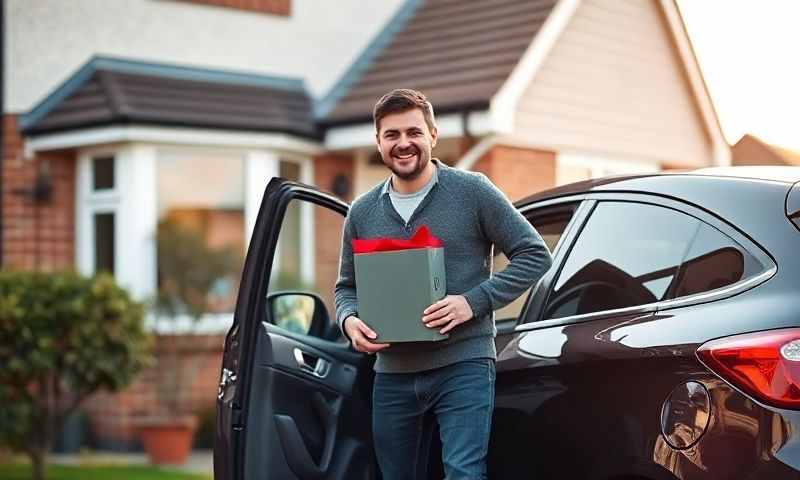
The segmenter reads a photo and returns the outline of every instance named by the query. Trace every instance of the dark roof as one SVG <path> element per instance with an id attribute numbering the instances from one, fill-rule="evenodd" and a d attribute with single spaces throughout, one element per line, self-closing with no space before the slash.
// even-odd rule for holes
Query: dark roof
<path id="1" fill-rule="evenodd" d="M 21 130 L 26 136 L 96 126 L 124 124 L 179 126 L 261 132 L 281 132 L 312 138 L 318 138 L 312 112 L 312 101 L 301 81 L 289 79 L 146 63 L 96 57 L 85 66 L 22 119 Z"/>
<path id="2" fill-rule="evenodd" d="M 515 67 L 552 10 L 557 0 L 428 0 L 421 3 L 409 0 L 384 31 L 362 55 L 324 101 L 327 105 L 317 112 L 324 125 L 353 123 L 371 120 L 372 106 L 380 96 L 394 88 L 415 88 L 426 94 L 439 112 L 457 111 L 467 108 L 485 108 Z"/>

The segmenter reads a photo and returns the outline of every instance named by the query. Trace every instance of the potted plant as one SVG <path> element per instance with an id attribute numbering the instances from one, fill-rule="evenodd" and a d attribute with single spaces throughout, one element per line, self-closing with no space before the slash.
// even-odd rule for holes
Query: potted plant
<path id="1" fill-rule="evenodd" d="M 205 313 L 214 310 L 215 298 L 214 291 L 222 281 L 231 281 L 230 277 L 240 271 L 243 256 L 230 247 L 220 248 L 209 248 L 202 233 L 171 220 L 165 220 L 159 223 L 157 234 L 159 287 L 151 309 L 158 334 L 156 340 L 156 382 L 157 410 L 137 420 L 139 436 L 151 462 L 155 464 L 183 464 L 190 453 L 198 421 L 187 399 L 190 388 L 198 372 L 198 362 L 192 360 L 192 355 L 197 353 L 197 325 Z"/>

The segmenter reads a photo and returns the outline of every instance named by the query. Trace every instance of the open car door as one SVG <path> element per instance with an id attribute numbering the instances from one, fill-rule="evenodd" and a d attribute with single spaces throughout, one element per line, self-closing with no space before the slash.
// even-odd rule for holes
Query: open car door
<path id="1" fill-rule="evenodd" d="M 333 290 L 338 268 L 342 226 L 348 207 L 338 199 L 307 186 L 276 178 L 266 188 L 247 254 L 233 324 L 226 336 L 218 396 L 214 468 L 214 480 L 299 479 L 371 479 L 377 476 L 371 438 L 371 396 L 373 358 L 352 350 L 336 326 L 333 299 Z"/>

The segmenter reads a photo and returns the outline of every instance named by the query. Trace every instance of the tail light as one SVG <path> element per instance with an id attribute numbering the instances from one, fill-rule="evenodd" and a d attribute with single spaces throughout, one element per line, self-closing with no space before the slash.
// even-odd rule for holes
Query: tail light
<path id="1" fill-rule="evenodd" d="M 761 402 L 781 408 L 800 409 L 800 329 L 793 328 L 733 336 L 711 341 L 704 344 L 697 350 L 697 355 L 701 362 L 723 379 Z"/>

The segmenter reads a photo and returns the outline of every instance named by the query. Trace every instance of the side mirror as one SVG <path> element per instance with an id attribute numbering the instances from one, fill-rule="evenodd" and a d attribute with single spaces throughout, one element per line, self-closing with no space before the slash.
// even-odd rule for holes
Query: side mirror
<path id="1" fill-rule="evenodd" d="M 294 292 L 286 291 L 270 294 L 267 299 L 270 316 L 273 324 L 290 332 L 295 333 L 320 337 L 326 331 L 329 319 L 325 305 L 319 296 L 309 292 Z"/>

